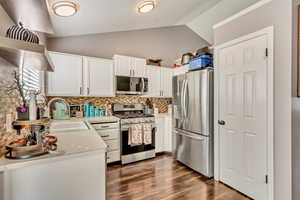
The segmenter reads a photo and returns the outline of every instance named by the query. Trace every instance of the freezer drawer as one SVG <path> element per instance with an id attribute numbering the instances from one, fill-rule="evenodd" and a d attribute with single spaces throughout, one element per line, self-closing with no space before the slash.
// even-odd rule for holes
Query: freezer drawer
<path id="1" fill-rule="evenodd" d="M 175 159 L 196 171 L 208 177 L 213 177 L 213 164 L 212 141 L 209 137 L 191 133 L 190 132 L 174 130 L 173 135 L 173 139 L 174 147 L 173 151 Z"/>

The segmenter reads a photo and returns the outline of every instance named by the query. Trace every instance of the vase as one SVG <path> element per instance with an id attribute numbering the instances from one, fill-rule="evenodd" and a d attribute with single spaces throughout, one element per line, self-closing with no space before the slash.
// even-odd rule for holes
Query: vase
<path id="1" fill-rule="evenodd" d="M 29 108 L 27 107 L 18 107 L 17 110 L 17 116 L 18 120 L 29 120 Z"/>

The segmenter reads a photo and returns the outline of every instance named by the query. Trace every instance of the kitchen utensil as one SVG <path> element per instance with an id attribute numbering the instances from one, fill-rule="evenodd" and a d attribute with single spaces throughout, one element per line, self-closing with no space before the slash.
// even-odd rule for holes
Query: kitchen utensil
<path id="1" fill-rule="evenodd" d="M 194 57 L 195 56 L 191 53 L 185 53 L 187 54 L 183 54 L 181 61 L 181 64 L 184 65 L 189 64 L 190 60 L 192 60 Z"/>

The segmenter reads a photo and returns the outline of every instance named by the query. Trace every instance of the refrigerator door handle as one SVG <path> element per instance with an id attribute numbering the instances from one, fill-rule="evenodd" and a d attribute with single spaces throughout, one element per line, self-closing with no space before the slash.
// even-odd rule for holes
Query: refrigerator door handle
<path id="1" fill-rule="evenodd" d="M 204 138 L 200 136 L 196 136 L 182 132 L 183 131 L 179 131 L 179 133 L 177 130 L 177 134 L 183 136 L 196 140 L 203 141 L 204 139 Z"/>
<path id="2" fill-rule="evenodd" d="M 184 98 L 183 92 L 184 90 L 185 80 L 183 80 L 182 86 L 180 94 L 181 96 L 180 95 L 181 101 L 181 111 L 183 119 L 185 118 L 184 104 L 184 100 L 183 96 Z"/>
<path id="3" fill-rule="evenodd" d="M 187 104 L 186 106 L 187 95 L 188 81 L 189 80 L 185 80 L 184 91 L 183 95 L 184 97 L 183 96 L 184 100 L 184 117 L 187 118 L 188 117 L 187 114 Z"/>

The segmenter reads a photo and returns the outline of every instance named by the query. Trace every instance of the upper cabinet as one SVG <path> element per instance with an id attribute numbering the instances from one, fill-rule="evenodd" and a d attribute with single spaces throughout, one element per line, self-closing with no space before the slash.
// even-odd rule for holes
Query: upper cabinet
<path id="1" fill-rule="evenodd" d="M 146 66 L 146 77 L 148 77 L 149 89 L 147 95 L 145 95 L 145 97 L 149 97 L 168 98 L 172 98 L 172 83 L 173 73 L 173 69 L 169 68 L 160 67 L 154 66 Z"/>
<path id="2" fill-rule="evenodd" d="M 47 96 L 95 96 L 110 97 L 115 95 L 114 88 L 114 74 L 113 61 L 104 59 L 79 56 L 74 55 L 57 53 L 51 52 L 50 55 L 53 61 L 55 68 L 55 72 L 47 72 Z"/>
<path id="3" fill-rule="evenodd" d="M 146 97 L 161 97 L 161 75 L 160 68 L 159 68 L 155 66 L 146 66 L 146 73 L 148 80 L 148 91 L 147 95 L 144 96 Z"/>
<path id="4" fill-rule="evenodd" d="M 84 80 L 85 95 L 97 97 L 97 96 L 106 97 L 111 97 L 115 95 L 114 86 L 114 77 L 113 62 L 112 60 L 102 59 L 96 58 L 84 57 L 84 76 L 85 76 Z"/>
<path id="5" fill-rule="evenodd" d="M 146 59 L 137 58 L 126 56 L 119 55 L 115 55 L 114 57 L 114 61 L 115 75 L 118 76 L 123 76 L 140 77 L 144 77 L 145 75 L 145 71 Z"/>
<path id="6" fill-rule="evenodd" d="M 82 66 L 83 60 L 81 56 L 79 56 L 57 53 L 49 53 L 56 71 L 52 72 L 47 72 L 47 96 L 80 96 L 83 94 L 83 90 L 82 71 L 83 70 Z"/>
<path id="7" fill-rule="evenodd" d="M 162 97 L 171 98 L 172 98 L 173 94 L 172 96 L 173 90 L 172 86 L 173 76 L 173 69 L 169 68 L 161 68 L 161 87 Z"/>

